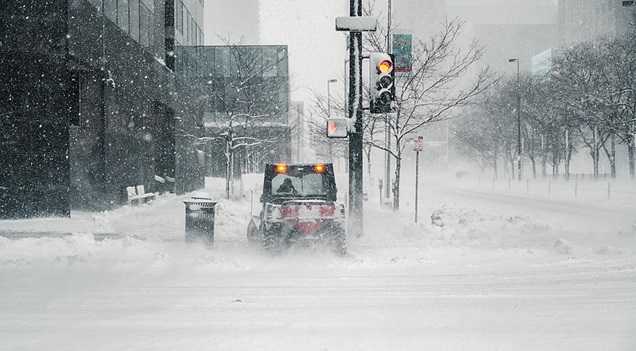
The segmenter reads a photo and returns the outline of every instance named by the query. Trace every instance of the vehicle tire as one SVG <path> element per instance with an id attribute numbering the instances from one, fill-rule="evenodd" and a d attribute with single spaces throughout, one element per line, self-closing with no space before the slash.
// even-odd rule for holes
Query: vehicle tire
<path id="1" fill-rule="evenodd" d="M 263 239 L 263 246 L 265 250 L 273 254 L 277 254 L 281 253 L 284 247 L 284 241 L 280 232 L 272 230 L 266 230 Z"/>
<path id="2" fill-rule="evenodd" d="M 254 244 L 258 242 L 259 240 L 259 230 L 254 221 L 250 219 L 250 223 L 248 224 L 247 233 L 246 237 L 249 244 Z"/>
<path id="3" fill-rule="evenodd" d="M 335 233 L 332 243 L 333 245 L 333 249 L 336 254 L 340 256 L 345 256 L 347 253 L 347 244 L 346 235 L 343 229 L 338 229 Z"/>

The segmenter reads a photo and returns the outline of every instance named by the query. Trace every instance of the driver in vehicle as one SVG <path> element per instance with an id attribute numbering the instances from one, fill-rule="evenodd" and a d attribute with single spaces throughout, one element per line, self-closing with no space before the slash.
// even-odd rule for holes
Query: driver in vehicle
<path id="1" fill-rule="evenodd" d="M 276 193 L 286 193 L 297 194 L 297 191 L 293 185 L 291 180 L 290 178 L 286 178 L 278 189 Z"/>

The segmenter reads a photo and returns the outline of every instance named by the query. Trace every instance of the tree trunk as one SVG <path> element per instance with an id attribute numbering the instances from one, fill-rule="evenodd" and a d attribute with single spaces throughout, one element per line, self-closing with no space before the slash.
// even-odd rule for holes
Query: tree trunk
<path id="1" fill-rule="evenodd" d="M 372 172 L 371 171 L 371 158 L 372 148 L 370 147 L 368 147 L 366 151 L 367 165 L 368 182 L 369 180 L 370 182 Z M 370 187 L 371 183 L 370 185 L 369 183 L 369 189 Z"/>
<path id="2" fill-rule="evenodd" d="M 599 149 L 598 140 L 597 129 L 595 126 L 593 129 L 592 156 L 593 160 L 593 169 L 594 177 L 596 180 L 599 176 Z"/>
<path id="3" fill-rule="evenodd" d="M 560 149 L 559 141 L 558 139 L 553 137 L 552 140 L 553 140 L 552 145 L 552 176 L 555 177 L 559 175 L 560 158 L 560 154 L 561 150 Z"/>
<path id="4" fill-rule="evenodd" d="M 616 178 L 616 139 L 615 135 L 611 135 L 610 138 L 610 147 L 609 151 L 605 144 L 602 145 L 603 150 L 605 153 L 607 157 L 610 164 L 610 168 L 611 176 L 612 178 Z"/>
<path id="5" fill-rule="evenodd" d="M 230 193 L 231 171 L 231 142 L 230 140 L 226 140 L 226 149 L 225 153 L 226 165 L 226 198 L 230 200 Z"/>
<path id="6" fill-rule="evenodd" d="M 533 174 L 533 178 L 535 179 L 537 178 L 536 161 L 535 157 L 536 156 L 532 155 L 530 157 L 529 155 L 530 162 L 531 160 Z"/>
<path id="7" fill-rule="evenodd" d="M 599 177 L 599 169 L 598 154 L 598 150 L 594 147 L 593 146 L 591 153 L 591 155 L 593 163 L 593 175 L 595 179 Z"/>
<path id="8" fill-rule="evenodd" d="M 512 155 L 509 157 L 511 170 L 511 175 L 512 179 L 516 179 L 515 166 L 516 162 L 514 154 L 515 154 L 513 151 L 513 155 Z"/>
<path id="9" fill-rule="evenodd" d="M 616 178 L 616 139 L 615 135 L 611 135 L 610 148 L 611 148 L 609 157 L 611 170 L 611 176 L 612 178 Z"/>
<path id="10" fill-rule="evenodd" d="M 552 168 L 552 173 L 553 177 L 555 177 L 559 175 L 559 167 L 560 161 L 557 153 L 553 153 Z"/>
<path id="11" fill-rule="evenodd" d="M 235 154 L 234 150 L 230 150 L 230 195 L 234 195 L 235 193 L 234 187 L 235 183 Z"/>
<path id="12" fill-rule="evenodd" d="M 498 178 L 498 154 L 497 147 L 495 147 L 493 160 L 493 164 L 494 178 L 496 181 Z"/>
<path id="13" fill-rule="evenodd" d="M 395 169 L 395 173 L 393 187 L 393 203 L 394 211 L 398 211 L 400 206 L 400 187 L 401 165 L 401 153 L 399 153 L 397 159 L 396 157 Z"/>
<path id="14" fill-rule="evenodd" d="M 565 160 L 565 170 L 564 170 L 567 181 L 568 180 L 570 179 L 570 169 L 571 159 L 573 151 L 573 147 L 568 135 L 568 140 L 566 153 Z"/>
<path id="15" fill-rule="evenodd" d="M 545 151 L 542 156 L 542 174 L 543 178 L 547 177 L 547 154 Z"/>
<path id="16" fill-rule="evenodd" d="M 628 152 L 629 168 L 630 176 L 633 180 L 634 179 L 636 178 L 636 162 L 635 160 L 636 138 L 632 135 L 631 134 L 628 140 Z"/>

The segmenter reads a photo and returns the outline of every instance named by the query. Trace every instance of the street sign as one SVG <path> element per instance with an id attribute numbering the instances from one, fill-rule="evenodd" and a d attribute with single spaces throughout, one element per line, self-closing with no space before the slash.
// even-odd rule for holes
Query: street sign
<path id="1" fill-rule="evenodd" d="M 373 31 L 377 31 L 377 18 L 370 16 L 352 16 L 348 17 L 336 17 L 336 31 L 358 32 Z"/>
<path id="2" fill-rule="evenodd" d="M 395 68 L 396 72 L 403 73 L 412 72 L 412 41 L 413 37 L 412 34 L 393 34 L 393 53 L 395 57 Z"/>
<path id="3" fill-rule="evenodd" d="M 415 141 L 415 146 L 414 151 L 419 152 L 423 151 L 424 145 L 424 139 L 422 136 L 418 136 L 416 140 Z"/>

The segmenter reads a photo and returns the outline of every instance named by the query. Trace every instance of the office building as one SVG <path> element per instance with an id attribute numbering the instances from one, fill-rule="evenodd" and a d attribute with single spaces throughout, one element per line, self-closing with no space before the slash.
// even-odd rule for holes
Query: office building
<path id="1" fill-rule="evenodd" d="M 6 0 L 0 13 L 0 114 L 0 154 L 0 217 L 24 217 L 46 215 L 70 215 L 71 208 L 90 209 L 106 209 L 125 203 L 127 186 L 144 185 L 148 192 L 157 189 L 156 176 L 174 181 L 173 188 L 178 192 L 188 191 L 203 185 L 202 165 L 198 163 L 197 152 L 189 137 L 202 133 L 201 115 L 183 103 L 178 86 L 179 77 L 174 72 L 175 40 L 192 43 L 203 40 L 198 16 L 188 17 L 188 12 L 175 13 L 175 4 L 203 6 L 202 1 L 180 2 L 176 0 L 53 0 L 47 1 L 25 0 Z M 175 32 L 175 18 L 184 13 L 184 31 L 191 31 L 191 35 Z M 202 12 L 195 9 L 188 9 L 190 14 Z"/>
<path id="2" fill-rule="evenodd" d="M 225 135 L 230 132 L 237 138 L 250 138 L 246 145 L 236 150 L 235 172 L 239 172 L 239 166 L 244 171 L 262 171 L 264 163 L 290 161 L 289 79 L 288 56 L 288 47 L 283 45 L 216 46 L 182 47 L 177 49 L 177 72 L 184 71 L 185 83 L 196 92 L 189 94 L 196 99 L 189 104 L 202 111 L 205 134 L 208 139 L 208 174 L 214 176 L 224 176 L 226 160 L 225 151 Z"/>

